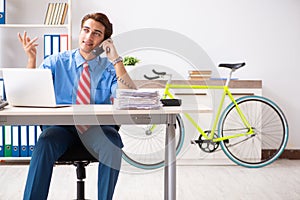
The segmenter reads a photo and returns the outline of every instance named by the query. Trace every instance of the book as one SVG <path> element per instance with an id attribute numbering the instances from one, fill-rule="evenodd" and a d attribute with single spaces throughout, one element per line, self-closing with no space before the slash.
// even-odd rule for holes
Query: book
<path id="1" fill-rule="evenodd" d="M 44 24 L 47 25 L 63 25 L 65 22 L 67 14 L 68 8 L 68 4 L 66 3 L 48 3 L 48 5 L 45 17 Z"/>
<path id="2" fill-rule="evenodd" d="M 60 22 L 61 25 L 65 23 L 66 18 L 68 9 L 68 4 L 66 3 L 64 3 L 63 8 L 63 10 Z"/>
<path id="3" fill-rule="evenodd" d="M 212 71 L 210 70 L 190 70 L 187 72 L 191 75 L 211 75 L 212 73 Z"/>
<path id="4" fill-rule="evenodd" d="M 188 75 L 189 79 L 190 80 L 205 80 L 210 79 L 212 72 L 211 70 L 192 70 L 188 71 L 189 77 Z"/>
<path id="5" fill-rule="evenodd" d="M 46 12 L 46 16 L 44 22 L 45 25 L 49 25 L 50 24 L 50 20 L 53 7 L 53 3 L 48 3 L 47 11 Z"/>
<path id="6" fill-rule="evenodd" d="M 54 3 L 54 7 L 52 17 L 50 24 L 53 25 L 55 25 L 57 16 L 57 13 L 59 8 L 59 4 L 58 3 Z"/>

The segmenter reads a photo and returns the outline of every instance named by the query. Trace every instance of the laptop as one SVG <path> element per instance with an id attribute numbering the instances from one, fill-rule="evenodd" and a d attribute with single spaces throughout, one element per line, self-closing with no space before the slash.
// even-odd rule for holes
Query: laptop
<path id="1" fill-rule="evenodd" d="M 50 70 L 46 69 L 39 69 L 17 68 L 3 68 L 1 69 L 3 77 L 6 98 L 10 106 L 29 107 L 49 107 L 49 108 L 62 107 L 71 106 L 69 105 L 62 105 L 56 104 L 56 100 L 54 90 L 52 75 Z"/>

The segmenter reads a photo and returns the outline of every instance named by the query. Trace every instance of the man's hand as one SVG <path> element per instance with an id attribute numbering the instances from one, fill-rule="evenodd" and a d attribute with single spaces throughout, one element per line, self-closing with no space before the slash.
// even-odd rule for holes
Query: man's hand
<path id="1" fill-rule="evenodd" d="M 112 62 L 119 57 L 119 56 L 115 47 L 113 43 L 112 39 L 108 38 L 110 39 L 108 39 L 104 41 L 103 40 L 102 47 L 105 51 L 107 58 Z"/>
<path id="2" fill-rule="evenodd" d="M 27 32 L 25 31 L 24 30 L 23 36 L 19 33 L 18 32 L 18 37 L 20 42 L 22 45 L 25 52 L 28 57 L 27 69 L 28 68 L 35 68 L 36 66 L 37 47 L 39 45 L 35 42 L 37 41 L 38 37 L 31 39 L 27 36 Z"/>

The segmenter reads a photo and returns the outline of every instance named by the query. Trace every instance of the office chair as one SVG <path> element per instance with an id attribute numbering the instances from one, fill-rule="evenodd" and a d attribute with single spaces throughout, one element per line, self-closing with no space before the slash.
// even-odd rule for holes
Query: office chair
<path id="1" fill-rule="evenodd" d="M 98 160 L 92 156 L 89 152 L 84 146 L 82 143 L 81 145 L 75 146 L 68 149 L 66 153 L 61 156 L 56 163 L 57 164 L 72 164 L 77 167 L 76 168 L 77 180 L 77 199 L 75 200 L 85 200 L 85 196 L 84 191 L 85 190 L 84 185 L 84 180 L 86 177 L 86 173 L 85 168 L 89 163 L 94 162 L 98 162 Z"/>

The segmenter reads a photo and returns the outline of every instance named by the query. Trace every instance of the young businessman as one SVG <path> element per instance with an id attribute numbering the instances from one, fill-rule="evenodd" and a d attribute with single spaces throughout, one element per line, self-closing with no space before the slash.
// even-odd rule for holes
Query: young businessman
<path id="1" fill-rule="evenodd" d="M 57 104 L 76 104 L 81 73 L 83 72 L 83 67 L 87 61 L 90 77 L 90 96 L 89 103 L 94 104 L 111 104 L 111 98 L 114 94 L 117 87 L 126 88 L 128 85 L 134 88 L 136 87 L 128 75 L 112 41 L 110 37 L 112 34 L 112 25 L 106 15 L 99 13 L 94 13 L 84 16 L 81 22 L 81 29 L 79 35 L 79 48 L 54 55 L 49 56 L 41 63 L 40 68 L 50 69 L 52 72 Z M 43 200 L 47 198 L 53 167 L 58 158 L 66 152 L 66 150 L 72 146 L 80 144 L 80 137 L 86 138 L 84 143 L 88 149 L 96 153 L 99 159 L 98 176 L 98 199 L 105 200 L 112 199 L 115 186 L 118 178 L 121 160 L 121 149 L 123 145 L 119 134 L 114 126 L 102 126 L 89 126 L 87 130 L 79 131 L 77 126 L 43 126 L 43 131 L 35 145 L 35 149 L 32 155 L 26 184 L 24 194 L 24 200 Z M 37 38 L 30 39 L 24 31 L 24 35 L 18 34 L 19 39 L 23 46 L 24 50 L 28 57 L 27 68 L 36 68 Z M 92 52 L 93 49 L 101 44 L 106 53 L 106 57 L 95 56 Z"/>

